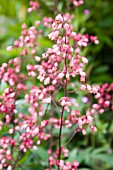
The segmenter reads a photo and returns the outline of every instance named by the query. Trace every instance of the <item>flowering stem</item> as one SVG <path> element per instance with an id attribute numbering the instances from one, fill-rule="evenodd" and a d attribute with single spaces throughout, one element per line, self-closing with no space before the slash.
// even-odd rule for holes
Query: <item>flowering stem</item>
<path id="1" fill-rule="evenodd" d="M 15 127 L 14 121 L 15 117 L 14 112 L 12 117 L 13 125 L 13 130 Z M 12 139 L 14 139 L 15 133 L 15 129 L 12 134 Z M 13 151 L 14 147 L 12 144 L 11 151 L 12 156 L 13 155 Z"/>
<path id="2" fill-rule="evenodd" d="M 81 90 L 73 90 L 68 92 L 67 93 L 67 94 L 77 92 Z"/>
<path id="3" fill-rule="evenodd" d="M 63 124 L 62 120 L 63 118 L 64 106 L 62 107 L 61 118 L 61 122 L 59 134 L 59 157 L 58 158 L 60 164 L 61 151 L 61 140 L 62 128 Z M 58 170 L 60 170 L 60 167 L 58 163 Z"/>
<path id="4" fill-rule="evenodd" d="M 46 116 L 48 110 L 49 104 L 47 104 L 46 108 L 43 118 L 44 120 Z"/>
<path id="5" fill-rule="evenodd" d="M 73 139 L 77 132 L 81 131 L 78 129 L 77 130 L 75 129 L 73 134 L 70 139 L 69 139 L 65 145 L 65 146 L 69 144 L 72 139 Z"/>
<path id="6" fill-rule="evenodd" d="M 61 121 L 59 135 L 59 157 L 58 158 L 60 164 L 61 152 L 61 148 L 62 150 L 61 145 L 61 138 L 62 132 L 63 120 L 64 106 L 62 108 L 61 115 L 61 119 L 60 117 Z M 66 80 L 66 84 L 64 88 L 64 93 L 66 98 L 67 88 L 67 78 Z M 58 163 L 58 170 L 60 170 L 60 167 Z M 65 60 L 66 60 L 66 59 L 65 58 Z M 65 63 L 66 63 L 66 62 L 65 61 Z"/>
<path id="7" fill-rule="evenodd" d="M 64 106 L 62 108 L 61 115 L 61 119 L 60 117 L 61 121 L 59 135 L 59 154 L 58 158 L 59 162 L 58 166 L 58 170 L 60 170 L 60 164 L 61 152 L 62 148 L 61 147 L 61 138 L 62 132 L 63 120 Z M 67 92 L 67 78 L 65 79 L 66 81 L 65 80 L 64 90 L 64 95 L 66 98 Z M 65 72 L 65 76 L 67 72 L 67 66 L 66 62 L 67 52 L 66 53 L 64 61 Z M 65 45 L 66 43 L 66 31 L 65 33 Z"/>
<path id="8" fill-rule="evenodd" d="M 60 111 L 56 103 L 52 97 L 51 98 L 52 100 L 54 105 L 55 105 L 59 113 L 60 113 Z"/>

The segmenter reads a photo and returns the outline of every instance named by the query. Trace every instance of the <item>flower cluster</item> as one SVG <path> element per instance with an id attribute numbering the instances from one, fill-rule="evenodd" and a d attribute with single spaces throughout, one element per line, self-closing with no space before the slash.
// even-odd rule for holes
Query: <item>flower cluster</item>
<path id="1" fill-rule="evenodd" d="M 2 170 L 2 169 L 7 167 L 7 170 L 12 170 L 10 163 L 12 160 L 11 147 L 12 149 L 15 145 L 15 140 L 11 139 L 13 138 L 7 137 L 2 137 L 2 139 L 0 139 L 0 147 L 1 145 L 0 152 L 0 170 Z"/>
<path id="2" fill-rule="evenodd" d="M 27 31 L 27 27 L 25 23 L 23 24 L 22 25 L 22 30 L 21 35 L 19 39 L 14 41 L 14 47 L 10 46 L 7 47 L 7 50 L 10 51 L 14 48 L 15 49 L 21 48 L 22 50 L 20 55 L 23 56 L 28 54 L 29 53 L 32 55 L 36 54 L 36 48 L 38 45 L 36 40 L 38 36 L 39 38 L 40 34 L 41 36 L 42 30 L 37 31 L 36 27 L 38 24 L 39 26 L 40 22 L 41 21 L 36 21 L 36 26 L 33 26 L 31 26 Z"/>
<path id="3" fill-rule="evenodd" d="M 52 25 L 54 21 L 54 19 L 50 17 L 44 17 L 43 19 L 43 23 L 45 27 L 50 28 Z M 72 15 L 68 14 L 70 13 L 66 13 L 64 14 L 63 15 L 64 21 L 70 23 L 71 23 L 72 19 L 76 16 L 74 14 Z"/>
<path id="4" fill-rule="evenodd" d="M 45 16 L 43 19 L 43 23 L 45 27 L 50 28 L 54 20 L 53 19 L 49 17 L 49 18 Z"/>
<path id="5" fill-rule="evenodd" d="M 59 151 L 59 149 L 57 149 L 55 154 L 53 155 L 55 156 L 50 156 L 49 159 L 49 163 L 50 167 L 54 165 L 58 166 L 59 164 L 59 167 L 63 170 L 72 170 L 70 169 L 74 170 L 78 170 L 77 169 L 79 165 L 78 161 L 74 161 L 74 163 L 66 161 L 65 163 L 65 161 L 61 159 L 59 163 L 57 159 L 58 159 Z M 66 159 L 68 156 L 68 152 L 69 152 L 67 148 L 66 150 L 63 146 L 61 149 L 62 154 Z M 49 155 L 51 155 L 51 150 L 48 151 Z"/>
<path id="6" fill-rule="evenodd" d="M 103 86 L 98 87 L 98 91 L 99 93 L 95 95 L 95 99 L 97 99 L 97 103 L 93 104 L 92 107 L 92 111 L 90 112 L 95 113 L 93 112 L 97 111 L 101 114 L 105 112 L 107 110 L 113 110 L 113 83 L 110 84 L 106 83 L 102 85 Z"/>
<path id="7" fill-rule="evenodd" d="M 73 162 L 75 163 L 69 162 L 64 162 L 64 160 L 60 160 L 60 164 L 58 161 L 54 161 L 56 160 L 52 157 L 50 157 L 49 160 L 49 165 L 51 166 L 55 165 L 58 166 L 59 164 L 60 169 L 65 170 L 77 170 L 77 169 L 79 165 L 80 164 L 76 161 Z M 51 169 L 46 169 L 49 170 Z"/>
<path id="8" fill-rule="evenodd" d="M 72 3 L 77 7 L 83 4 L 84 2 L 84 0 L 71 0 Z"/>
<path id="9" fill-rule="evenodd" d="M 37 1 L 30 1 L 30 6 L 32 7 L 28 8 L 28 11 L 29 13 L 33 11 L 33 10 L 37 10 L 39 7 L 39 5 Z"/>

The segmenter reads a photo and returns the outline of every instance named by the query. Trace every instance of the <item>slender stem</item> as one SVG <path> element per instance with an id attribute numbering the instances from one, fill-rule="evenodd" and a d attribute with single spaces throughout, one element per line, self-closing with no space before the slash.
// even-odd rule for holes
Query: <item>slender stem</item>
<path id="1" fill-rule="evenodd" d="M 61 115 L 61 119 L 60 117 L 61 122 L 60 125 L 59 138 L 59 153 L 58 158 L 60 164 L 61 154 L 62 149 L 61 142 L 62 133 L 63 121 L 63 117 L 64 109 L 64 105 L 62 108 Z M 65 76 L 67 73 L 67 65 L 66 60 L 67 56 L 67 52 L 66 52 L 64 61 L 64 65 L 65 69 L 64 67 L 65 71 Z M 66 98 L 67 92 L 67 79 L 66 77 L 64 84 L 65 82 L 64 87 L 64 95 Z M 65 44 L 67 44 L 66 41 L 66 31 L 65 34 Z M 60 170 L 60 166 L 58 163 L 58 170 Z M 64 18 L 63 17 L 63 19 L 64 19 Z"/>
<path id="2" fill-rule="evenodd" d="M 15 162 L 13 166 L 12 165 L 12 170 L 15 170 L 16 166 L 17 166 L 20 155 L 20 152 L 19 152 L 17 157 L 15 161 L 14 159 Z"/>
<path id="3" fill-rule="evenodd" d="M 38 161 L 38 163 L 40 163 L 39 158 L 34 154 L 33 154 L 31 150 L 27 148 L 29 152 L 36 161 Z"/>
<path id="4" fill-rule="evenodd" d="M 54 15 L 58 14 L 57 13 L 57 9 L 58 11 L 57 6 L 57 2 L 58 1 L 54 0 L 54 9 L 53 7 Z"/>
<path id="5" fill-rule="evenodd" d="M 15 127 L 14 121 L 15 117 L 14 113 L 13 112 L 12 120 L 13 124 L 13 128 L 12 139 L 14 139 L 15 133 L 15 129 L 14 131 Z M 11 151 L 12 156 L 13 154 L 14 144 L 13 146 L 12 144 Z"/>
<path id="6" fill-rule="evenodd" d="M 45 119 L 46 115 L 48 110 L 49 104 L 47 104 L 45 112 L 43 116 L 43 119 Z"/>
<path id="7" fill-rule="evenodd" d="M 62 107 L 61 118 L 61 122 L 59 134 L 59 154 L 58 159 L 60 163 L 61 153 L 61 140 L 62 130 L 63 122 L 63 118 L 64 106 Z M 60 166 L 58 164 L 58 170 L 60 170 Z"/>
<path id="8" fill-rule="evenodd" d="M 51 98 L 52 100 L 54 105 L 55 105 L 59 113 L 60 113 L 60 111 L 56 103 L 52 97 Z"/>
<path id="9" fill-rule="evenodd" d="M 67 93 L 67 94 L 77 92 L 81 90 L 73 90 L 68 92 Z"/>
<path id="10" fill-rule="evenodd" d="M 72 139 L 73 139 L 77 132 L 81 131 L 78 129 L 76 130 L 75 128 L 73 135 L 71 137 L 64 146 L 68 145 Z"/>

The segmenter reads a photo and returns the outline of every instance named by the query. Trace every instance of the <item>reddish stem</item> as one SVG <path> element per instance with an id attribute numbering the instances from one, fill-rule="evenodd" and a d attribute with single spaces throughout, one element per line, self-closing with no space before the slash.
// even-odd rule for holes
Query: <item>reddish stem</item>
<path id="1" fill-rule="evenodd" d="M 60 125 L 59 138 L 59 152 L 58 159 L 59 163 L 58 166 L 58 170 L 60 170 L 60 166 L 61 152 L 62 149 L 61 144 L 61 138 L 62 134 L 63 120 L 64 106 L 62 108 L 61 115 L 61 119 L 60 117 L 61 122 Z M 67 51 L 66 53 L 64 61 L 65 73 L 66 76 L 67 72 L 67 62 L 66 64 Z M 64 95 L 66 98 L 67 92 L 67 77 L 66 80 L 64 87 Z M 66 31 L 65 33 L 65 45 L 66 43 Z M 64 18 L 63 17 L 63 19 L 64 19 Z"/>

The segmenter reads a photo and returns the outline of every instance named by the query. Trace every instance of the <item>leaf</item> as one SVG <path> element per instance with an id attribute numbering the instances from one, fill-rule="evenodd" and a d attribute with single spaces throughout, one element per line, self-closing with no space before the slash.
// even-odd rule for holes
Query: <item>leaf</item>
<path id="1" fill-rule="evenodd" d="M 29 104 L 25 103 L 24 99 L 19 99 L 21 100 L 17 100 L 15 104 L 16 106 L 17 111 L 21 113 L 28 113 L 28 110 Z"/>
<path id="2" fill-rule="evenodd" d="M 68 161 L 72 162 L 77 159 L 76 158 L 78 150 L 79 149 L 74 148 L 76 149 L 74 149 L 69 153 L 69 157 Z"/>
<path id="3" fill-rule="evenodd" d="M 52 42 L 48 39 L 44 37 L 45 38 L 40 38 L 39 41 L 41 46 L 47 48 L 51 47 L 52 46 Z"/>
<path id="4" fill-rule="evenodd" d="M 97 155 L 97 154 L 102 152 L 107 150 L 105 149 L 107 148 L 96 148 L 98 149 L 94 149 L 94 151 L 92 151 L 91 155 Z"/>
<path id="5" fill-rule="evenodd" d="M 107 18 L 104 18 L 104 19 L 100 21 L 98 25 L 101 27 L 105 27 L 103 28 L 111 26 L 113 23 L 113 18 L 111 17 Z"/>
<path id="6" fill-rule="evenodd" d="M 46 150 L 40 147 L 38 147 L 37 151 L 35 153 L 43 160 L 48 160 L 48 154 Z"/>
<path id="7" fill-rule="evenodd" d="M 101 66 L 100 66 L 96 68 L 95 69 L 93 72 L 93 73 L 97 73 L 95 74 L 99 73 L 103 73 L 109 70 L 109 67 L 107 65 L 103 65 Z"/>
<path id="8" fill-rule="evenodd" d="M 88 163 L 90 162 L 90 152 L 91 154 L 92 147 L 90 147 L 88 148 L 83 150 L 79 153 L 78 154 L 76 158 L 76 159 L 80 164 L 83 160 L 84 161 Z"/>
<path id="9" fill-rule="evenodd" d="M 30 169 L 28 170 L 39 170 L 37 169 L 42 170 L 43 170 L 43 167 L 40 165 L 36 163 L 32 163 L 27 165 L 28 169 L 26 170 Z"/>
<path id="10" fill-rule="evenodd" d="M 0 86 L 0 94 L 8 87 L 7 83 L 3 81 L 1 81 Z"/>
<path id="11" fill-rule="evenodd" d="M 108 83 L 111 83 L 113 79 L 109 74 L 101 74 L 99 75 L 94 75 L 91 77 L 90 78 L 92 81 L 93 82 L 97 83 L 102 82 L 100 83 L 104 82 L 102 83 L 106 82 L 106 79 Z"/>
<path id="12" fill-rule="evenodd" d="M 30 153 L 28 152 L 24 153 L 26 154 L 23 153 L 23 155 L 22 159 L 19 160 L 19 164 L 24 165 L 26 162 L 26 165 L 29 161 L 30 155 L 29 157 Z"/>
<path id="13" fill-rule="evenodd" d="M 113 155 L 101 154 L 97 154 L 97 156 L 96 154 L 94 158 L 97 160 L 103 161 L 104 162 L 112 167 L 113 167 Z"/>

